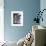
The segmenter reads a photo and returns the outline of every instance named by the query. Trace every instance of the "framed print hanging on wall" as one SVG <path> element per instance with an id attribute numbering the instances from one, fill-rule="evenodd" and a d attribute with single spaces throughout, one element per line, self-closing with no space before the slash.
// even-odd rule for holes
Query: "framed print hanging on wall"
<path id="1" fill-rule="evenodd" d="M 14 26 L 23 26 L 23 11 L 11 11 L 11 25 Z"/>

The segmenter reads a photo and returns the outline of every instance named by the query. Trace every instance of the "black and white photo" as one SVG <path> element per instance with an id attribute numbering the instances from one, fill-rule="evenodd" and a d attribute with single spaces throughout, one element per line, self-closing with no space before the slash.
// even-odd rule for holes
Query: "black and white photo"
<path id="1" fill-rule="evenodd" d="M 11 14 L 11 25 L 14 26 L 23 26 L 23 11 L 12 11 Z"/>

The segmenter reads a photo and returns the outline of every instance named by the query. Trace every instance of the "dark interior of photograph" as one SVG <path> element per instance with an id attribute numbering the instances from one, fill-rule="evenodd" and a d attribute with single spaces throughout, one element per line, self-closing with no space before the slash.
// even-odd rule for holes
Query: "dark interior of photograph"
<path id="1" fill-rule="evenodd" d="M 20 24 L 21 23 L 20 21 L 21 17 L 20 19 L 21 15 L 18 13 L 13 13 L 13 24 Z"/>

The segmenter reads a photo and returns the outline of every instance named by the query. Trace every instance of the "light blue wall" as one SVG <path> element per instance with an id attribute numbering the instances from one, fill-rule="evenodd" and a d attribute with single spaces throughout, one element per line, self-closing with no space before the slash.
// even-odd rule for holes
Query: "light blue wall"
<path id="1" fill-rule="evenodd" d="M 36 16 L 35 12 L 40 9 L 40 0 L 5 0 L 4 3 L 5 1 L 4 5 L 5 5 L 4 9 L 5 7 L 4 12 L 4 21 L 5 19 L 4 23 L 4 27 L 5 35 L 4 33 L 5 37 L 5 40 L 10 41 L 17 41 L 21 38 L 25 36 L 30 30 L 31 32 L 32 24 L 32 20 L 35 16 L 36 18 Z M 22 10 L 24 14 L 23 17 L 24 15 L 24 26 L 22 27 L 17 27 L 13 26 L 15 27 L 11 26 L 11 11 L 18 11 L 16 10 L 21 11 Z"/>
<path id="2" fill-rule="evenodd" d="M 43 12 L 42 18 L 43 16 L 43 21 L 44 22 L 40 21 L 40 25 L 45 26 L 46 28 L 46 10 Z M 41 10 L 46 9 L 46 4 L 46 0 L 41 0 L 40 3 L 40 10 L 43 11 Z"/>

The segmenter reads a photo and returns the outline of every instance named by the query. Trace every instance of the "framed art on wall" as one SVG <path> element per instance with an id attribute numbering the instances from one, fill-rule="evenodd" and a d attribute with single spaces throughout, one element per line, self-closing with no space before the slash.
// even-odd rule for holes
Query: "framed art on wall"
<path id="1" fill-rule="evenodd" d="M 14 26 L 23 26 L 23 11 L 11 11 L 11 25 Z"/>

